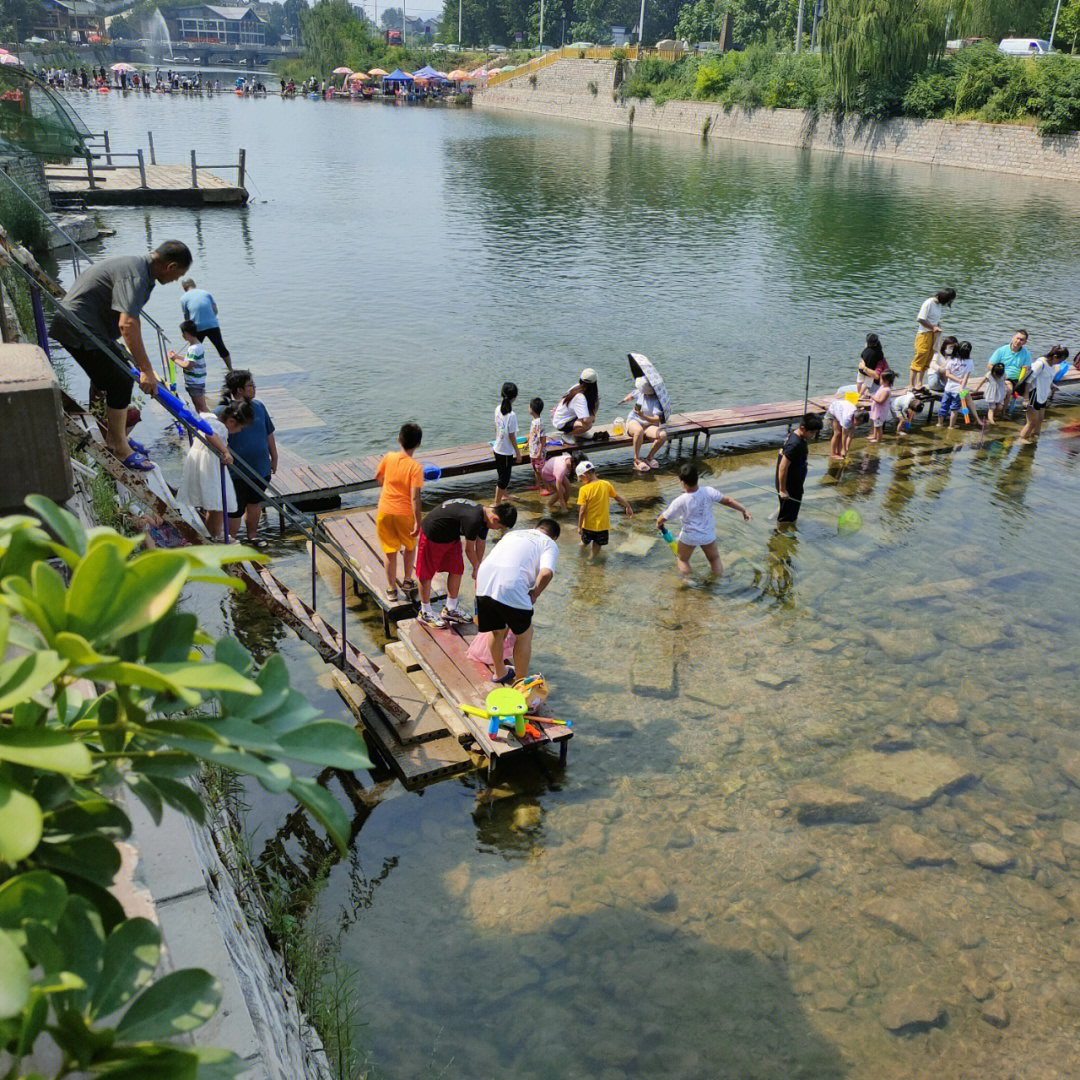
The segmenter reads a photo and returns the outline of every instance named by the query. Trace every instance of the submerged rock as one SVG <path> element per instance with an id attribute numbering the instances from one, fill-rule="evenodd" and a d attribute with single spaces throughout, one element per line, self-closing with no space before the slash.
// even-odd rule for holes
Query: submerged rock
<path id="1" fill-rule="evenodd" d="M 962 984 L 977 1001 L 982 1002 L 991 997 L 993 993 L 993 989 L 989 981 L 973 973 L 966 976 L 961 980 Z"/>
<path id="2" fill-rule="evenodd" d="M 783 928 L 794 938 L 801 939 L 810 933 L 814 927 L 811 920 L 800 913 L 797 909 L 781 903 L 775 903 L 768 908 L 770 913 Z"/>
<path id="3" fill-rule="evenodd" d="M 926 989 L 912 988 L 892 992 L 885 998 L 879 1015 L 884 1026 L 892 1032 L 901 1032 L 907 1030 L 923 1029 L 943 1023 L 945 1016 L 945 1011 L 941 1001 Z"/>
<path id="4" fill-rule="evenodd" d="M 891 804 L 908 809 L 914 809 L 928 805 L 944 794 L 955 790 L 974 779 L 974 775 L 950 757 L 921 750 L 910 750 L 887 755 L 870 752 L 858 753 L 848 760 L 843 773 L 845 783 L 853 790 L 874 795 Z"/>
<path id="5" fill-rule="evenodd" d="M 797 819 L 804 824 L 830 822 L 854 822 L 867 820 L 868 814 L 865 798 L 848 792 L 809 782 L 796 785 L 788 792 L 788 802 Z"/>
<path id="6" fill-rule="evenodd" d="M 1058 766 L 1065 778 L 1080 788 L 1080 751 L 1072 750 L 1063 750 L 1058 757 Z"/>
<path id="7" fill-rule="evenodd" d="M 952 860 L 952 856 L 942 847 L 931 840 L 917 833 L 908 826 L 898 824 L 891 827 L 889 835 L 891 849 L 906 866 L 928 865 L 933 866 L 941 865 Z"/>
<path id="8" fill-rule="evenodd" d="M 1015 860 L 1011 854 L 987 842 L 978 842 L 970 845 L 971 854 L 977 864 L 991 870 L 1000 871 L 1012 866 Z"/>
<path id="9" fill-rule="evenodd" d="M 960 715 L 959 708 L 956 701 L 952 697 L 944 695 L 939 695 L 930 699 L 927 705 L 926 714 L 931 721 L 940 726 L 963 725 L 964 720 Z"/>
<path id="10" fill-rule="evenodd" d="M 814 855 L 807 853 L 787 858 L 777 865 L 776 872 L 785 882 L 792 882 L 812 875 L 820 868 L 820 862 Z"/>
<path id="11" fill-rule="evenodd" d="M 531 829 L 541 824 L 542 816 L 541 808 L 537 805 L 521 805 L 516 808 L 513 815 L 512 824 L 514 829 L 519 830 Z"/>
<path id="12" fill-rule="evenodd" d="M 1040 887 L 1013 875 L 1004 877 L 1003 884 L 1015 903 L 1036 914 L 1041 915 L 1053 921 L 1064 924 L 1072 920 L 1072 913 L 1063 905 L 1059 903 Z"/>
<path id="13" fill-rule="evenodd" d="M 873 899 L 862 906 L 862 912 L 871 919 L 890 928 L 901 936 L 911 940 L 921 940 L 925 932 L 925 916 L 917 907 L 899 899 L 881 896 Z"/>
<path id="14" fill-rule="evenodd" d="M 1062 825 L 1062 839 L 1064 843 L 1070 846 L 1080 848 L 1080 823 L 1066 820 Z"/>
<path id="15" fill-rule="evenodd" d="M 940 646 L 934 634 L 930 631 L 915 629 L 894 629 L 885 631 L 879 630 L 870 630 L 870 635 L 884 655 L 890 659 L 906 663 L 924 660 L 939 653 Z"/>
<path id="16" fill-rule="evenodd" d="M 981 1018 L 992 1026 L 1002 1028 L 1008 1026 L 1010 1019 L 1010 1015 L 1004 1001 L 998 997 L 983 1005 L 980 1011 Z"/>

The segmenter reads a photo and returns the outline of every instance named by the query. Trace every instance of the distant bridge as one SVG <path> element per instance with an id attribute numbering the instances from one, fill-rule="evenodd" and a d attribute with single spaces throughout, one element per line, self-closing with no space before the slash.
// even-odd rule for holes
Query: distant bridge
<path id="1" fill-rule="evenodd" d="M 239 64 L 242 59 L 250 67 L 264 65 L 272 60 L 286 58 L 299 58 L 303 53 L 303 49 L 297 46 L 178 42 L 173 45 L 172 63 L 197 62 L 209 66 L 224 64 L 230 66 Z M 162 43 L 143 40 L 112 39 L 110 46 L 119 59 L 158 63 L 168 63 L 168 59 L 158 55 L 162 48 Z"/>

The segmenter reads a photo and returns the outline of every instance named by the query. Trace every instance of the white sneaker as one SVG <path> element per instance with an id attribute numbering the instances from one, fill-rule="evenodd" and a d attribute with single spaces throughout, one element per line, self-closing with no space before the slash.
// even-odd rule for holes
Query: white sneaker
<path id="1" fill-rule="evenodd" d="M 428 612 L 421 610 L 418 616 L 419 621 L 426 625 L 441 628 L 445 627 L 449 624 L 442 613 Z"/>

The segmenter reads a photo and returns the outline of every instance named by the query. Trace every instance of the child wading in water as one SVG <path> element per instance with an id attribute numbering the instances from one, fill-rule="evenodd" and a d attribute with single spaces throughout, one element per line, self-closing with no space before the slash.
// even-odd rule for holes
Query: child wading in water
<path id="1" fill-rule="evenodd" d="M 529 402 L 530 424 L 528 436 L 528 445 L 531 463 L 534 471 L 536 488 L 544 492 L 544 483 L 541 475 L 546 461 L 546 435 L 542 414 L 544 407 L 544 401 L 539 397 L 535 397 Z"/>
<path id="2" fill-rule="evenodd" d="M 679 468 L 679 479 L 684 492 L 674 500 L 657 519 L 657 529 L 663 530 L 668 520 L 677 519 L 683 522 L 677 545 L 677 565 L 680 573 L 687 575 L 690 571 L 689 560 L 695 547 L 700 547 L 708 560 L 712 573 L 720 577 L 723 569 L 716 544 L 716 535 L 712 507 L 715 502 L 741 512 L 745 521 L 751 521 L 751 515 L 741 504 L 709 486 L 698 488 L 698 472 L 695 465 L 686 462 Z"/>
<path id="3" fill-rule="evenodd" d="M 945 369 L 946 379 L 945 388 L 940 404 L 937 426 L 941 427 L 947 417 L 950 429 L 955 427 L 957 415 L 962 414 L 966 422 L 970 424 L 970 411 L 968 401 L 968 382 L 973 371 L 973 365 L 970 359 L 972 348 L 971 344 L 965 341 L 956 346 L 953 356 L 946 361 Z"/>
<path id="4" fill-rule="evenodd" d="M 871 432 L 867 442 L 878 443 L 882 441 L 884 424 L 890 413 L 890 403 L 893 385 L 895 381 L 895 373 L 891 370 L 885 370 L 880 375 L 881 387 L 872 390 L 870 412 Z"/>
<path id="5" fill-rule="evenodd" d="M 608 545 L 610 522 L 610 500 L 614 499 L 624 510 L 628 517 L 633 517 L 633 511 L 629 503 L 619 495 L 608 481 L 597 479 L 593 464 L 586 460 L 577 465 L 576 474 L 582 483 L 578 497 L 578 533 L 582 544 L 590 547 L 589 562 L 595 560 L 603 546 Z"/>
<path id="6" fill-rule="evenodd" d="M 513 465 L 521 462 L 521 453 L 517 441 L 517 418 L 511 407 L 519 392 L 515 383 L 507 381 L 503 384 L 501 392 L 501 403 L 495 408 L 494 419 L 496 435 L 493 446 L 493 451 L 497 472 L 497 481 L 494 504 L 496 506 L 506 499 Z"/>
<path id="7" fill-rule="evenodd" d="M 988 371 L 974 388 L 974 392 L 983 389 L 984 401 L 988 408 L 986 420 L 987 425 L 993 425 L 1003 413 L 1009 391 L 1005 376 L 1005 365 L 1001 362 L 990 364 Z"/>
<path id="8" fill-rule="evenodd" d="M 398 440 L 402 450 L 388 453 L 379 463 L 375 479 L 382 487 L 376 515 L 376 530 L 384 555 L 388 600 L 395 603 L 400 597 L 396 577 L 398 552 L 404 550 L 404 586 L 406 590 L 418 590 L 419 585 L 413 576 L 417 542 L 422 517 L 421 490 L 423 483 L 423 468 L 412 456 L 422 439 L 422 430 L 418 424 L 407 422 L 400 428 Z"/>
<path id="9" fill-rule="evenodd" d="M 193 321 L 185 320 L 179 327 L 182 336 L 187 343 L 187 347 L 183 355 L 170 350 L 168 357 L 183 369 L 185 388 L 191 399 L 197 413 L 204 413 L 208 411 L 205 395 L 207 372 L 204 347 L 197 337 L 197 329 Z"/>

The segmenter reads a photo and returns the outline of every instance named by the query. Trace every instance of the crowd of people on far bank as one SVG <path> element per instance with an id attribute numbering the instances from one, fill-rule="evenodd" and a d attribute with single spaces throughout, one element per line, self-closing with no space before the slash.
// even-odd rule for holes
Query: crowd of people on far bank
<path id="1" fill-rule="evenodd" d="M 83 66 L 79 68 L 31 68 L 32 73 L 39 76 L 53 89 L 72 91 L 107 91 L 112 90 L 141 92 L 148 95 L 152 93 L 215 93 L 234 89 L 246 95 L 264 96 L 267 92 L 266 86 L 258 76 L 237 76 L 231 88 L 227 80 L 224 89 L 220 78 L 208 78 L 201 72 L 183 72 L 157 67 L 153 73 L 136 69 L 93 67 L 88 70 Z"/>
<path id="2" fill-rule="evenodd" d="M 577 480 L 577 535 L 591 562 L 609 543 L 611 501 L 632 517 L 633 507 L 583 454 L 589 445 L 608 441 L 612 433 L 596 426 L 600 398 L 597 371 L 586 367 L 550 411 L 552 437 L 548 436 L 543 399 L 530 398 L 528 432 L 520 435 L 515 407 L 519 387 L 505 382 L 493 413 L 496 486 L 490 506 L 465 499 L 450 499 L 424 514 L 421 499 L 425 469 L 415 456 L 424 436 L 418 423 L 404 423 L 398 435 L 399 448 L 381 458 L 376 477 L 381 489 L 375 527 L 384 558 L 386 603 L 417 598 L 421 622 L 435 626 L 472 620 L 459 603 L 466 556 L 475 582 L 477 626 L 489 634 L 494 682 L 511 682 L 514 670 L 528 672 L 533 606 L 555 572 L 561 526 L 552 513 L 569 509 L 573 483 Z M 186 392 L 209 433 L 206 442 L 195 440 L 188 453 L 178 496 L 201 511 L 210 536 L 220 535 L 227 518 L 233 537 L 244 522 L 249 542 L 262 546 L 258 533 L 261 504 L 278 459 L 272 417 L 257 396 L 252 372 L 235 368 L 221 332 L 215 299 L 187 276 L 193 258 L 185 243 L 167 240 L 147 256 L 116 256 L 92 265 L 75 279 L 49 332 L 90 376 L 92 392 L 105 400 L 105 444 L 129 470 L 153 470 L 146 448 L 128 435 L 134 381 L 152 395 L 159 383 L 142 341 L 140 315 L 155 285 L 184 278 L 180 331 L 186 346 L 168 357 L 183 373 Z M 869 415 L 872 441 L 878 441 L 891 413 L 902 437 L 926 402 L 940 399 L 939 424 L 974 417 L 981 425 L 995 422 L 1022 399 L 1027 419 L 1020 437 L 1036 438 L 1056 381 L 1068 370 L 1068 351 L 1056 345 L 1033 362 L 1022 329 L 988 358 L 985 375 L 974 383 L 970 343 L 942 336 L 942 316 L 956 295 L 944 288 L 920 307 L 910 383 L 901 393 L 876 335 L 868 335 L 852 389 L 842 388 L 825 412 L 832 424 L 832 457 L 847 455 L 855 426 Z M 655 524 L 675 551 L 679 571 L 689 574 L 691 554 L 700 547 L 713 574 L 722 574 L 712 510 L 718 503 L 751 518 L 745 508 L 713 487 L 700 485 L 697 466 L 686 462 L 679 467 L 680 494 L 659 515 Z M 633 469 L 647 473 L 658 467 L 656 452 L 665 443 L 666 395 L 640 375 L 621 402 L 630 405 L 624 428 L 633 448 Z M 791 430 L 778 454 L 775 475 L 779 526 L 796 522 L 801 507 L 808 464 L 808 442 L 822 430 L 822 415 L 811 411 Z M 513 531 L 519 515 L 508 494 L 512 469 L 529 455 L 536 489 L 546 496 L 548 512 L 533 529 Z M 205 339 L 211 341 L 227 369 L 223 398 L 213 409 L 207 404 Z M 136 367 L 127 370 L 100 345 L 122 339 Z M 447 601 L 441 613 L 432 607 L 432 580 L 447 573 Z M 492 528 L 506 534 L 485 558 L 487 536 Z M 508 669 L 503 651 L 511 633 L 515 666 Z M 982 390 L 987 420 L 980 418 L 973 396 Z M 666 530 L 672 520 L 681 523 L 677 539 Z M 553 455 L 556 437 L 564 450 Z"/>

